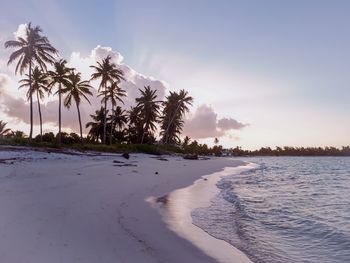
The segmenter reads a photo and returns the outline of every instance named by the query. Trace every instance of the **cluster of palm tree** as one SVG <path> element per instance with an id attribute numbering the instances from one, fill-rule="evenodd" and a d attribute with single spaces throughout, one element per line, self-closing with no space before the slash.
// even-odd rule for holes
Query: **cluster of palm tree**
<path id="1" fill-rule="evenodd" d="M 166 101 L 162 103 L 164 104 L 163 112 L 161 130 L 162 128 L 161 134 L 163 143 L 168 144 L 177 144 L 181 141 L 179 135 L 181 134 L 184 123 L 183 118 L 184 114 L 189 111 L 188 105 L 192 105 L 193 99 L 192 97 L 188 95 L 188 92 L 184 90 L 180 90 L 180 92 L 170 92 L 170 95 L 166 97 Z"/>
<path id="2" fill-rule="evenodd" d="M 9 64 L 18 59 L 18 62 L 15 69 L 15 74 L 19 71 L 22 76 L 23 72 L 28 68 L 29 90 L 27 94 L 30 104 L 30 130 L 29 137 L 31 140 L 33 133 L 33 97 L 34 93 L 32 87 L 32 78 L 33 72 L 32 68 L 36 63 L 42 70 L 46 70 L 47 68 L 46 64 L 53 64 L 55 60 L 54 56 L 59 52 L 50 44 L 50 43 L 47 37 L 41 35 L 42 30 L 39 26 L 34 27 L 29 23 L 26 29 L 26 37 L 18 37 L 16 40 L 12 40 L 5 42 L 5 48 L 18 48 L 10 56 L 8 63 Z"/>
<path id="3" fill-rule="evenodd" d="M 168 144 L 180 144 L 180 136 L 182 131 L 184 114 L 189 110 L 188 106 L 192 104 L 193 98 L 187 95 L 189 94 L 183 90 L 178 93 L 172 91 L 165 101 L 157 100 L 158 96 L 156 90 L 152 90 L 151 86 L 147 86 L 140 90 L 140 97 L 135 99 L 135 106 L 128 111 L 123 110 L 119 105 L 109 113 L 103 106 L 92 115 L 91 114 L 92 121 L 87 123 L 85 127 L 90 128 L 88 137 L 90 141 L 98 142 L 103 140 L 103 136 L 107 136 L 111 142 L 125 142 L 137 144 L 152 143 L 156 143 L 156 132 L 160 127 L 160 142 Z M 104 134 L 104 126 L 111 131 Z M 119 97 L 122 104 L 123 100 Z"/>
<path id="4" fill-rule="evenodd" d="M 69 109 L 74 101 L 77 109 L 80 131 L 80 138 L 83 139 L 81 116 L 79 107 L 82 99 L 84 99 L 90 103 L 87 95 L 92 95 L 91 88 L 92 88 L 88 81 L 81 79 L 81 74 L 73 68 L 68 68 L 66 65 L 66 61 L 62 59 L 53 63 L 53 70 L 45 71 L 38 66 L 35 66 L 31 74 L 26 74 L 27 78 L 20 80 L 20 88 L 28 87 L 27 96 L 30 101 L 31 96 L 36 95 L 40 125 L 40 135 L 41 141 L 43 134 L 42 128 L 43 120 L 42 122 L 41 102 L 44 98 L 46 94 L 50 95 L 51 94 L 58 95 L 59 101 L 58 105 L 59 121 L 58 143 L 61 143 L 62 112 L 62 96 L 66 94 L 63 105 Z M 32 124 L 31 122 L 31 132 L 32 130 Z M 31 139 L 31 134 L 28 138 Z"/>
<path id="5" fill-rule="evenodd" d="M 126 96 L 125 90 L 121 89 L 119 85 L 122 80 L 125 80 L 123 71 L 117 68 L 116 64 L 111 62 L 111 57 L 107 56 L 102 62 L 97 62 L 97 66 L 90 66 L 96 71 L 91 75 L 91 80 L 101 79 L 99 86 L 99 96 L 103 96 L 101 101 L 104 105 L 103 110 L 103 134 L 102 141 L 105 145 L 106 141 L 107 129 L 107 102 L 110 101 L 112 106 L 112 116 L 118 100 L 123 103 L 122 97 Z M 111 135 L 114 127 L 113 122 L 110 129 Z M 112 143 L 112 136 L 110 136 L 110 143 Z"/>
<path id="6" fill-rule="evenodd" d="M 8 65 L 17 60 L 15 75 L 18 71 L 22 76 L 27 69 L 28 71 L 25 78 L 20 81 L 20 88 L 26 87 L 28 90 L 26 95 L 30 105 L 30 126 L 29 141 L 33 136 L 33 96 L 36 97 L 40 123 L 40 138 L 43 138 L 43 122 L 41 104 L 46 95 L 58 96 L 58 143 L 61 144 L 62 126 L 62 105 L 70 109 L 74 100 L 78 115 L 81 142 L 83 142 L 82 119 L 81 121 L 80 105 L 83 99 L 90 104 L 88 96 L 92 96 L 90 81 L 100 80 L 97 95 L 101 97 L 101 108 L 91 115 L 92 121 L 87 123 L 85 127 L 90 128 L 88 138 L 92 141 L 106 143 L 108 137 L 110 145 L 115 141 L 135 143 L 149 143 L 155 141 L 155 132 L 159 126 L 161 130 L 160 136 L 163 143 L 175 144 L 180 142 L 180 136 L 183 126 L 183 115 L 190 110 L 188 106 L 192 104 L 193 98 L 189 96 L 187 92 L 183 90 L 179 92 L 170 92 L 165 101 L 158 101 L 156 91 L 149 86 L 139 89 L 141 96 L 135 100 L 136 106 L 131 108 L 127 113 L 118 103 L 124 104 L 123 98 L 128 94 L 121 87 L 121 83 L 125 80 L 123 71 L 112 62 L 112 58 L 108 56 L 96 64 L 91 66 L 94 70 L 90 80 L 82 80 L 81 75 L 76 69 L 67 67 L 67 61 L 58 57 L 58 52 L 50 43 L 47 37 L 43 36 L 41 28 L 37 26 L 33 27 L 29 22 L 24 37 L 19 37 L 15 40 L 5 42 L 5 48 L 17 48 L 9 57 Z"/>
<path id="7" fill-rule="evenodd" d="M 76 73 L 74 68 L 68 68 L 64 59 L 56 60 L 58 52 L 50 43 L 47 37 L 43 36 L 41 28 L 37 26 L 33 27 L 30 22 L 26 29 L 25 36 L 5 42 L 5 48 L 17 48 L 9 57 L 8 65 L 18 59 L 15 71 L 15 75 L 19 71 L 21 75 L 28 69 L 28 74 L 25 74 L 27 78 L 20 80 L 20 88 L 24 87 L 28 87 L 27 96 L 30 103 L 30 126 L 29 141 L 33 136 L 33 96 L 36 96 L 37 100 L 40 124 L 40 136 L 42 139 L 42 114 L 40 104 L 46 94 L 50 94 L 54 92 L 54 95 L 58 95 L 59 99 L 59 122 L 58 143 L 61 144 L 61 119 L 62 95 L 67 94 L 63 105 L 70 109 L 73 99 L 77 108 L 78 116 L 80 127 L 80 135 L 82 140 L 82 127 L 79 107 L 82 97 L 89 102 L 87 95 L 92 95 L 91 88 L 89 81 L 81 80 L 81 73 Z M 53 66 L 53 70 L 48 70 L 49 65 Z M 53 88 L 57 88 L 55 92 Z"/>

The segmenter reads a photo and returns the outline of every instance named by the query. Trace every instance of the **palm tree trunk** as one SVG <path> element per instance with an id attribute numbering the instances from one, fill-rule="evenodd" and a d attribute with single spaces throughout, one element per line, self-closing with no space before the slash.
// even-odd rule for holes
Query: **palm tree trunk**
<path id="1" fill-rule="evenodd" d="M 29 78 L 30 88 L 29 86 L 30 92 L 30 128 L 29 139 L 29 143 L 32 139 L 33 133 L 33 105 L 32 88 L 32 65 L 30 61 L 29 66 Z"/>
<path id="2" fill-rule="evenodd" d="M 146 131 L 148 131 L 148 125 L 146 125 L 146 126 L 143 130 L 142 139 L 141 140 L 141 144 L 143 144 Z"/>
<path id="3" fill-rule="evenodd" d="M 59 98 L 59 127 L 58 140 L 58 144 L 61 145 L 61 84 L 59 84 L 59 88 L 58 92 Z"/>
<path id="4" fill-rule="evenodd" d="M 114 116 L 115 118 L 114 113 L 114 106 L 112 103 L 112 109 L 111 120 L 111 124 L 110 139 L 110 145 L 112 145 L 112 140 L 113 134 L 114 128 L 113 130 L 114 126 Z"/>
<path id="5" fill-rule="evenodd" d="M 141 140 L 141 144 L 143 144 L 145 134 L 145 130 L 143 130 L 143 132 Z"/>
<path id="6" fill-rule="evenodd" d="M 37 97 L 38 109 L 39 113 L 40 125 L 40 140 L 42 143 L 42 116 L 40 102 L 39 97 L 39 93 L 37 90 Z"/>
<path id="7" fill-rule="evenodd" d="M 169 123 L 165 132 L 165 144 L 167 144 L 169 139 L 168 132 L 171 125 L 175 118 L 175 116 L 176 116 L 180 106 L 180 103 L 178 103 L 177 107 L 174 114 L 173 115 Z"/>
<path id="8" fill-rule="evenodd" d="M 80 135 L 81 143 L 83 146 L 83 140 L 82 131 L 82 127 L 81 116 L 79 106 L 76 102 L 76 104 L 78 115 L 80 130 Z"/>
<path id="9" fill-rule="evenodd" d="M 106 120 L 107 108 L 106 110 L 107 106 L 107 101 L 106 97 L 107 93 L 106 94 L 107 90 L 107 88 L 105 85 L 105 91 L 104 106 L 104 125 L 103 129 L 104 127 L 103 138 L 103 144 L 106 144 Z"/>

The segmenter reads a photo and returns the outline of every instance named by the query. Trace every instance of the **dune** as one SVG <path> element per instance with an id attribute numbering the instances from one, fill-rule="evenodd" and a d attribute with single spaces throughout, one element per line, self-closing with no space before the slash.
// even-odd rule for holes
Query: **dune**
<path id="1" fill-rule="evenodd" d="M 67 154 L 56 152 L 52 153 L 37 151 L 3 149 L 0 153 L 0 262 L 12 263 L 71 262 L 101 263 L 108 262 L 118 263 L 131 262 L 189 262 L 193 263 L 220 262 L 214 253 L 207 251 L 193 241 L 188 239 L 169 226 L 147 200 L 151 197 L 163 197 L 175 190 L 188 186 L 201 177 L 221 170 L 225 167 L 234 167 L 242 164 L 242 162 L 227 158 L 213 158 L 209 160 L 185 160 L 180 157 L 168 156 L 164 158 L 156 158 L 142 154 L 131 154 L 128 160 L 117 154 Z M 242 262 L 243 254 L 232 248 L 232 262 Z M 207 235 L 204 231 L 199 229 L 201 235 Z"/>

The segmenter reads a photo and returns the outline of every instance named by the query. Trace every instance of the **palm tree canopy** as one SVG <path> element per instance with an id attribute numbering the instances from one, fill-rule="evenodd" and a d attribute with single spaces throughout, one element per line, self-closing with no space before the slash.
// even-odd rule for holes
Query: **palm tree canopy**
<path id="1" fill-rule="evenodd" d="M 110 116 L 110 121 L 112 121 L 116 127 L 120 130 L 127 124 L 128 120 L 128 116 L 125 110 L 124 110 L 119 106 L 116 107 L 116 108 Z"/>
<path id="2" fill-rule="evenodd" d="M 77 105 L 80 105 L 81 99 L 82 98 L 83 98 L 90 103 L 89 99 L 88 99 L 87 95 L 92 95 L 92 93 L 90 89 L 92 89 L 91 85 L 90 85 L 89 81 L 85 81 L 81 80 L 81 74 L 79 73 L 74 73 L 74 71 L 71 71 L 71 73 L 68 77 L 69 82 L 67 84 L 62 90 L 62 93 L 65 94 L 67 93 L 67 96 L 64 101 L 64 105 L 69 109 L 72 103 L 73 98 Z"/>
<path id="3" fill-rule="evenodd" d="M 6 128 L 7 123 L 3 121 L 0 120 L 0 134 L 1 136 L 5 135 L 11 131 L 9 128 Z"/>
<path id="4" fill-rule="evenodd" d="M 179 135 L 181 134 L 184 122 L 183 119 L 184 114 L 189 111 L 189 105 L 192 105 L 193 101 L 192 97 L 188 95 L 188 91 L 182 90 L 181 89 L 179 93 L 175 92 L 170 92 L 170 95 L 166 97 L 166 101 L 162 104 L 164 105 L 163 111 L 162 122 L 162 132 L 163 138 L 167 140 L 171 143 L 177 143 L 181 141 Z"/>
<path id="5" fill-rule="evenodd" d="M 156 94 L 156 90 L 152 90 L 150 86 L 145 86 L 144 90 L 138 89 L 141 93 L 141 97 L 135 99 L 137 103 L 137 107 L 142 115 L 142 119 L 147 132 L 148 127 L 149 128 L 153 131 L 156 129 L 155 123 L 158 121 L 160 107 L 159 102 L 160 104 L 160 101 L 156 101 L 157 96 Z"/>
<path id="6" fill-rule="evenodd" d="M 178 94 L 178 98 L 179 104 L 180 105 L 179 109 L 182 114 L 186 114 L 184 113 L 189 112 L 189 110 L 188 106 L 192 106 L 193 101 L 193 97 L 189 96 L 187 91 L 186 91 L 182 89 Z"/>
<path id="7" fill-rule="evenodd" d="M 54 56 L 58 54 L 58 52 L 50 43 L 47 37 L 41 35 L 42 30 L 39 26 L 32 27 L 31 23 L 29 23 L 26 29 L 26 34 L 25 38 L 21 37 L 18 37 L 17 40 L 12 40 L 5 42 L 5 48 L 18 48 L 10 56 L 8 63 L 9 64 L 18 59 L 15 71 L 16 75 L 18 71 L 22 74 L 29 66 L 32 62 L 36 62 L 43 71 L 47 69 L 46 63 L 52 64 L 55 60 Z"/>
<path id="8" fill-rule="evenodd" d="M 66 67 L 67 60 L 61 59 L 58 61 L 54 62 L 54 70 L 50 71 L 48 71 L 48 75 L 50 78 L 49 88 L 50 86 L 51 90 L 55 85 L 60 84 L 66 87 L 70 85 L 70 82 L 69 77 L 73 69 L 71 68 Z M 58 90 L 54 93 L 57 94 L 58 94 L 59 91 Z"/>
<path id="9" fill-rule="evenodd" d="M 140 126 L 141 120 L 140 113 L 141 115 L 140 108 L 136 107 L 131 107 L 129 111 L 128 110 L 129 120 L 129 124 L 132 126 Z"/>
<path id="10" fill-rule="evenodd" d="M 30 81 L 29 74 L 26 74 L 27 78 L 23 79 L 19 81 L 20 85 L 19 88 L 28 87 L 30 87 L 30 83 L 32 86 L 32 90 L 28 89 L 27 95 L 28 99 L 32 93 L 33 95 L 36 91 L 38 94 L 40 99 L 43 99 L 45 95 L 45 92 L 49 92 L 49 88 L 48 86 L 49 82 L 47 74 L 46 74 L 37 66 L 35 66 L 32 72 L 31 79 Z"/>
<path id="11" fill-rule="evenodd" d="M 120 103 L 124 104 L 124 102 L 121 98 L 126 96 L 126 91 L 119 87 L 119 82 L 111 82 L 113 83 L 109 86 L 107 86 L 105 91 L 99 92 L 101 93 L 97 96 L 103 96 L 101 103 L 103 103 L 106 101 L 111 101 L 112 105 L 115 106 L 117 105 L 117 101 L 122 102 Z"/>
<path id="12" fill-rule="evenodd" d="M 92 121 L 91 121 L 86 124 L 86 128 L 90 128 L 89 133 L 89 135 L 93 141 L 98 141 L 100 138 L 102 141 L 103 134 L 104 118 L 105 110 L 102 106 L 99 110 L 96 110 L 94 115 L 90 115 L 90 116 L 92 119 Z M 108 113 L 108 110 L 107 109 L 106 114 Z"/>
<path id="13" fill-rule="evenodd" d="M 120 82 L 121 80 L 125 80 L 123 71 L 117 68 L 116 64 L 112 63 L 111 60 L 111 56 L 108 56 L 101 61 L 102 62 L 97 62 L 97 66 L 91 65 L 93 66 L 89 66 L 95 70 L 95 71 L 96 72 L 91 75 L 91 80 L 101 79 L 100 85 L 99 86 L 99 90 L 104 87 L 109 83 L 112 84 L 112 82 Z"/>

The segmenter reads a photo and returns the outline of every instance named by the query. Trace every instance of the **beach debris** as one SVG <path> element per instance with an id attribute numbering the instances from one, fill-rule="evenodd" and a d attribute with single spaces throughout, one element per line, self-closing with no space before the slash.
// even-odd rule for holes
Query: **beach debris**
<path id="1" fill-rule="evenodd" d="M 196 154 L 186 154 L 188 155 L 184 155 L 183 158 L 189 160 L 198 160 L 198 155 Z"/>
<path id="2" fill-rule="evenodd" d="M 131 156 L 127 153 L 123 153 L 122 156 L 123 157 L 126 159 L 129 159 L 130 157 Z"/>
<path id="3" fill-rule="evenodd" d="M 124 163 L 120 164 L 116 164 L 112 166 L 119 167 L 137 167 L 137 165 L 128 163 Z"/>
<path id="4" fill-rule="evenodd" d="M 168 195 L 166 195 L 156 198 L 156 202 L 159 203 L 166 205 L 167 204 L 169 200 Z"/>
<path id="5" fill-rule="evenodd" d="M 116 160 L 113 160 L 113 163 L 124 163 L 124 162 Z"/>
<path id="6" fill-rule="evenodd" d="M 11 165 L 15 163 L 15 161 L 22 161 L 31 160 L 28 158 L 14 157 L 16 158 L 10 158 L 0 159 L 0 164 L 11 164 Z"/>
<path id="7" fill-rule="evenodd" d="M 150 157 L 161 161 L 169 161 L 169 160 L 163 157 Z"/>
<path id="8" fill-rule="evenodd" d="M 155 174 L 158 175 L 159 174 L 156 170 Z"/>

